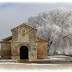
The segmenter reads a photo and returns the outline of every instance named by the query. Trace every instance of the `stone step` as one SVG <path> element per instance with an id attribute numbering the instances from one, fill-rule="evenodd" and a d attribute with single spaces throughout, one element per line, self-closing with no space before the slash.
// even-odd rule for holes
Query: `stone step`
<path id="1" fill-rule="evenodd" d="M 11 62 L 18 63 L 18 60 L 13 60 L 1 59 L 0 62 Z"/>
<path id="2" fill-rule="evenodd" d="M 45 64 L 68 64 L 72 63 L 72 60 L 38 60 L 32 61 L 24 60 L 20 60 L 19 63 L 32 63 Z"/>

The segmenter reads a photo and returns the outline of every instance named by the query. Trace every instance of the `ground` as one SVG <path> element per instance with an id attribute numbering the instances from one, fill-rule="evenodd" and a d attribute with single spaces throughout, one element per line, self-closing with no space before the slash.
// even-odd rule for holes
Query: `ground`
<path id="1" fill-rule="evenodd" d="M 52 70 L 59 70 L 60 69 L 61 70 L 68 69 L 66 70 L 71 69 L 72 71 L 72 63 L 70 64 L 43 64 L 29 63 L 21 63 L 7 62 L 0 62 L 0 69 L 6 69 L 10 70 L 8 69 L 13 70 L 13 69 L 16 70 L 25 70 L 23 69 L 28 70 L 28 69 L 33 70 L 41 70 L 45 69 Z M 50 56 L 46 59 L 43 60 L 72 60 L 72 57 L 68 56 L 63 56 L 59 55 L 57 56 Z"/>
<path id="2" fill-rule="evenodd" d="M 6 69 L 11 70 L 15 69 L 13 70 L 26 70 L 24 69 L 29 70 L 27 69 L 34 70 L 41 70 L 45 69 L 46 71 L 46 69 L 51 70 L 57 70 L 61 69 L 62 70 L 67 69 L 67 70 L 71 68 L 72 71 L 72 64 L 46 64 L 48 65 L 42 64 L 25 64 L 21 63 L 23 64 L 0 64 L 0 69 L 5 69 L 6 71 Z"/>
<path id="3" fill-rule="evenodd" d="M 55 55 L 53 56 L 49 56 L 45 59 L 50 60 L 72 60 L 72 57 L 70 56 L 59 55 Z"/>
<path id="4" fill-rule="evenodd" d="M 72 65 L 72 57 L 70 56 L 57 55 L 53 56 L 49 56 L 45 59 L 32 60 L 21 60 L 23 59 L 19 60 L 15 60 L 11 59 L 13 60 L 9 59 L 1 59 L 0 57 L 0 63 L 12 63 L 10 64 L 15 63 L 22 63 L 33 64 L 31 63 L 40 64 L 70 64 L 71 63 Z"/>

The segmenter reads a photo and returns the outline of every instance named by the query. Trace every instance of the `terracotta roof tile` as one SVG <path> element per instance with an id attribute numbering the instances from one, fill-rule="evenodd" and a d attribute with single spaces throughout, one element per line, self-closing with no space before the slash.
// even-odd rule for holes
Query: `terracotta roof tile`
<path id="1" fill-rule="evenodd" d="M 12 29 L 10 30 L 12 30 L 21 26 L 24 26 L 25 25 L 35 30 L 37 30 L 37 29 L 31 26 L 26 23 L 24 23 Z"/>
<path id="2" fill-rule="evenodd" d="M 44 41 L 49 42 L 47 40 L 41 37 L 37 36 L 37 41 Z"/>
<path id="3" fill-rule="evenodd" d="M 10 37 L 7 37 L 1 40 L 4 41 L 8 41 L 12 39 L 12 36 L 8 36 Z"/>
<path id="4" fill-rule="evenodd" d="M 12 40 L 12 36 L 9 36 L 9 37 L 2 39 L 0 42 L 4 42 L 11 41 Z M 47 40 L 38 36 L 36 38 L 38 42 L 44 41 L 45 42 L 49 42 Z"/>

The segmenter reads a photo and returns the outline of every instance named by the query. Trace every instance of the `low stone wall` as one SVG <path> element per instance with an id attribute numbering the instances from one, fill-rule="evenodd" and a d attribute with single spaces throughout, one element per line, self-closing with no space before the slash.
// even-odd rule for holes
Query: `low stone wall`
<path id="1" fill-rule="evenodd" d="M 7 62 L 11 62 L 18 63 L 18 60 L 14 60 L 8 59 L 2 59 L 1 58 L 0 63 L 5 62 L 3 63 Z"/>
<path id="2" fill-rule="evenodd" d="M 40 60 L 32 61 L 24 60 L 20 60 L 19 63 L 30 63 L 43 64 L 71 64 L 72 62 L 72 60 Z"/>

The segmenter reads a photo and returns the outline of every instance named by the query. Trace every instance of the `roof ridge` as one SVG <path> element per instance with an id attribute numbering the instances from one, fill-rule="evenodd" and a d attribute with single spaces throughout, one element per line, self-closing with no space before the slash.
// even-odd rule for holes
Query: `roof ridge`
<path id="1" fill-rule="evenodd" d="M 3 41 L 13 36 L 9 36 L 3 39 L 1 40 Z"/>
<path id="2" fill-rule="evenodd" d="M 35 30 L 37 30 L 37 29 L 24 22 L 24 23 L 21 24 L 12 29 L 10 30 L 12 30 L 20 26 L 25 25 Z"/>
<path id="3" fill-rule="evenodd" d="M 47 41 L 49 41 L 39 36 L 36 37 L 44 40 Z"/>

